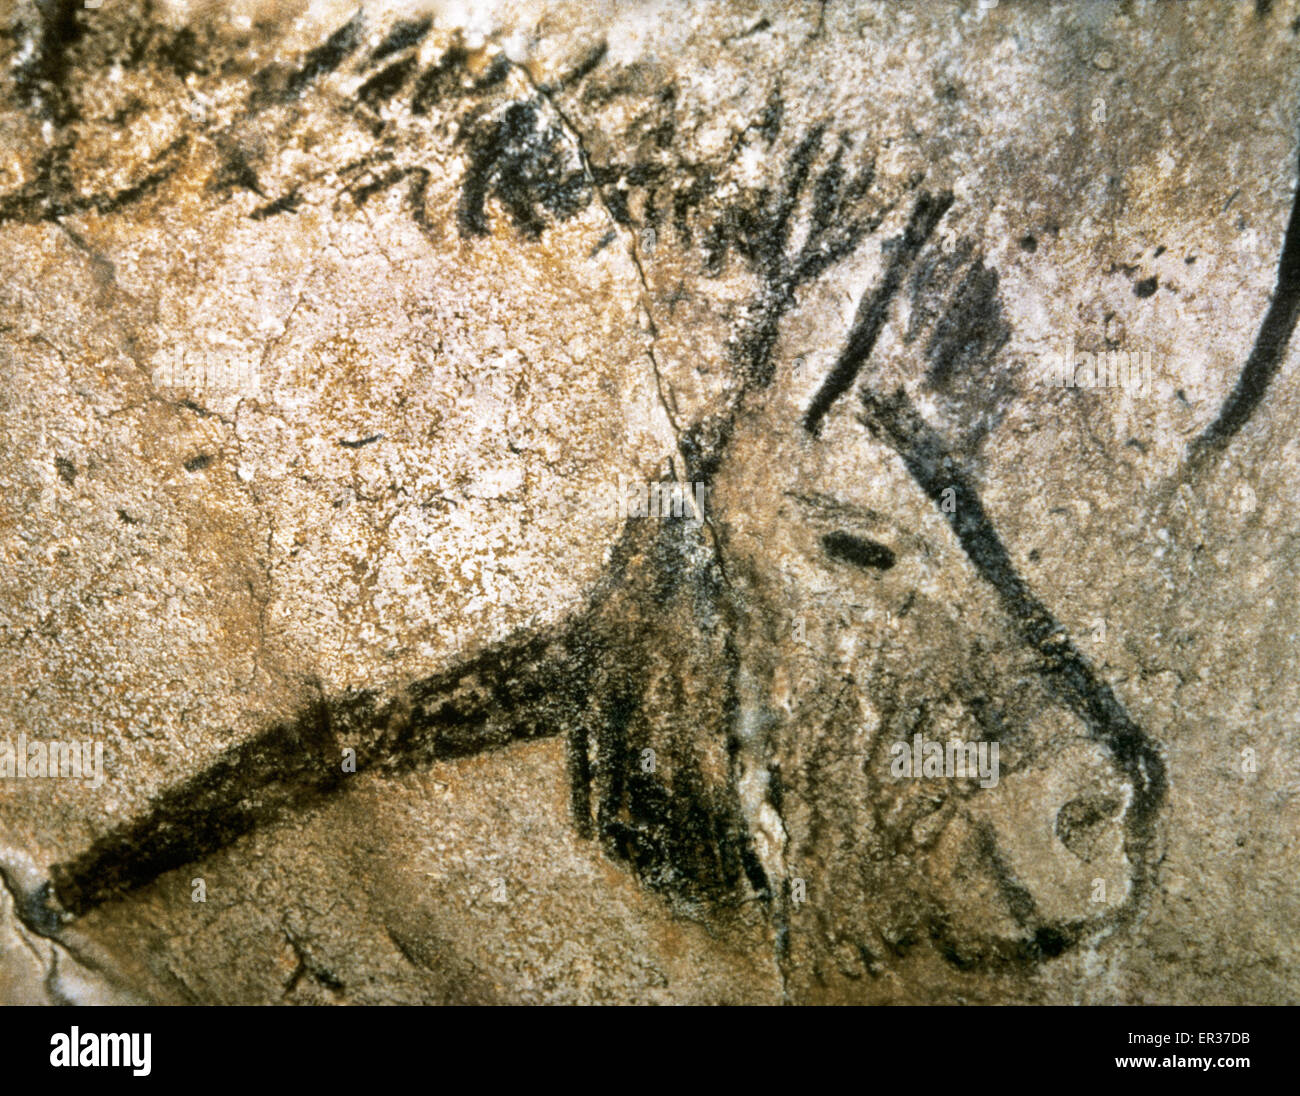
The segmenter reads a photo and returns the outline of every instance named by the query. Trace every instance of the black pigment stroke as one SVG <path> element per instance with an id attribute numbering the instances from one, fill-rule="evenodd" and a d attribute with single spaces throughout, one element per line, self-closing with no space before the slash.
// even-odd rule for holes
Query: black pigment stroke
<path id="1" fill-rule="evenodd" d="M 561 220 L 574 216 L 590 199 L 589 183 L 580 163 L 571 155 L 559 126 L 542 118 L 534 102 L 514 102 L 497 118 L 483 119 L 468 138 L 469 158 L 457 218 L 461 236 L 487 235 L 489 228 L 487 202 L 492 197 L 504 208 L 518 231 L 527 238 L 538 239 L 546 227 L 545 212 Z"/>
<path id="2" fill-rule="evenodd" d="M 1285 233 L 1274 293 L 1251 352 L 1233 389 L 1224 402 L 1217 417 L 1194 441 L 1191 448 L 1192 459 L 1196 464 L 1224 448 L 1250 418 L 1262 400 L 1270 383 L 1278 371 L 1300 315 L 1300 187 L 1298 187 Z"/>
<path id="3" fill-rule="evenodd" d="M 57 223 L 62 218 L 92 212 L 102 215 L 114 214 L 149 197 L 177 171 L 190 139 L 182 134 L 161 151 L 154 160 L 162 165 L 148 171 L 138 179 L 115 191 L 85 195 L 78 192 L 68 173 L 66 161 L 67 150 L 54 150 L 40 158 L 34 178 L 15 190 L 0 196 L 0 224 L 11 222 L 33 224 L 43 221 Z"/>
<path id="4" fill-rule="evenodd" d="M 85 34 L 83 0 L 48 0 L 44 3 L 32 5 L 37 25 L 26 30 L 31 36 L 27 59 L 14 67 L 14 80 L 21 99 L 27 106 L 37 109 L 40 116 L 62 126 L 77 116 L 67 88 L 68 52 Z"/>
<path id="5" fill-rule="evenodd" d="M 336 70 L 360 44 L 364 22 L 362 9 L 358 8 L 352 19 L 329 36 L 325 42 L 307 53 L 300 67 L 290 75 L 278 100 L 284 101 L 297 97 L 311 84 Z"/>
<path id="6" fill-rule="evenodd" d="M 944 192 L 936 196 L 924 192 L 918 199 L 903 234 L 894 241 L 884 276 L 875 291 L 862 298 L 845 346 L 804 414 L 804 427 L 810 433 L 817 434 L 824 417 L 836 400 L 850 388 L 868 358 L 887 319 L 890 305 L 902 283 L 906 272 L 953 202 L 952 193 Z"/>
<path id="7" fill-rule="evenodd" d="M 432 28 L 432 17 L 426 16 L 418 19 L 400 20 L 395 23 L 383 40 L 374 50 L 367 59 L 366 66 L 371 66 L 391 55 L 419 44 Z"/>
<path id="8" fill-rule="evenodd" d="M 680 445 L 690 478 L 708 481 L 715 474 L 749 393 L 766 389 L 775 378 L 775 356 L 781 321 L 797 303 L 796 291 L 857 249 L 861 242 L 878 228 L 889 207 L 878 208 L 868 213 L 859 207 L 876 180 L 873 161 L 850 173 L 844 168 L 845 145 L 841 144 L 811 184 L 811 206 L 807 236 L 796 250 L 790 247 L 795 215 L 803 198 L 808 195 L 815 160 L 824 136 L 824 127 L 814 127 L 796 146 L 787 160 L 783 186 L 774 193 L 766 188 L 722 212 L 704 240 L 707 267 L 719 266 L 729 252 L 735 251 L 759 279 L 759 289 L 743 318 L 736 338 L 727 349 L 739 381 L 723 409 L 694 423 L 684 434 Z"/>
<path id="9" fill-rule="evenodd" d="M 161 792 L 141 817 L 107 832 L 77 856 L 50 869 L 50 893 L 55 909 L 77 916 L 155 880 L 159 876 L 223 848 L 257 828 L 314 805 L 340 790 L 350 774 L 344 767 L 345 749 L 355 750 L 355 771 L 402 771 L 442 759 L 466 757 L 518 741 L 558 734 L 572 683 L 550 635 L 534 634 L 507 643 L 390 696 L 370 689 L 314 699 L 295 716 L 227 749 L 197 774 Z"/>

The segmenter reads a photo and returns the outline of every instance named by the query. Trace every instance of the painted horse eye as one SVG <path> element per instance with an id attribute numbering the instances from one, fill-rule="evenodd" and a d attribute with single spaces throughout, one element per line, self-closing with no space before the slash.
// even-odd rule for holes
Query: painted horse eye
<path id="1" fill-rule="evenodd" d="M 867 538 L 840 531 L 836 531 L 825 535 L 822 539 L 823 547 L 829 556 L 866 568 L 887 569 L 895 564 L 895 553 L 884 545 Z"/>

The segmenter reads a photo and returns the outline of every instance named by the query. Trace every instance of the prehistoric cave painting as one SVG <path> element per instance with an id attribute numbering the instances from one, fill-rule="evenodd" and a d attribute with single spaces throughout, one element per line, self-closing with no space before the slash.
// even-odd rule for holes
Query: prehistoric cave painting
<path id="1" fill-rule="evenodd" d="M 77 914 L 223 845 L 260 824 L 342 786 L 338 757 L 345 746 L 356 750 L 359 770 L 404 768 L 567 729 L 575 822 L 582 835 L 598 837 L 611 854 L 631 863 L 644 882 L 688 904 L 732 902 L 743 886 L 770 897 L 773 883 L 752 849 L 737 788 L 744 759 L 735 725 L 742 716 L 742 672 L 734 642 L 745 610 L 728 588 L 719 554 L 707 526 L 672 518 L 654 525 L 629 521 L 587 612 L 549 635 L 524 635 L 465 666 L 416 684 L 396 698 L 375 692 L 316 701 L 297 719 L 236 748 L 209 769 L 161 797 L 148 816 L 103 838 L 82 856 L 53 870 L 53 893 L 62 908 Z M 684 440 L 687 467 L 706 484 L 724 454 L 725 438 L 747 391 L 771 384 L 778 321 L 794 305 L 794 290 L 846 255 L 881 221 L 882 210 L 857 211 L 871 184 L 872 170 L 846 175 L 843 144 L 811 185 L 818 220 L 798 250 L 787 250 L 799 199 L 809 185 L 822 131 L 815 131 L 797 145 L 782 189 L 750 195 L 716 236 L 761 271 L 763 296 L 749 307 L 733 355 L 740 383 L 728 408 Z M 659 760 L 651 773 L 638 762 L 648 748 Z"/>
<path id="2" fill-rule="evenodd" d="M 1137 915 L 1154 882 L 1156 859 L 1156 822 L 1167 792 L 1166 767 L 1154 742 L 1132 718 L 1050 613 L 1017 573 L 969 477 L 935 430 L 929 427 L 901 390 L 883 398 L 867 384 L 860 391 L 864 425 L 896 452 L 917 484 L 944 514 L 962 548 L 983 579 L 993 587 L 1024 643 L 1041 657 L 1037 668 L 1050 694 L 1082 720 L 1092 738 L 1103 744 L 1130 792 L 1124 812 L 1124 852 L 1130 867 L 1131 888 L 1125 900 L 1098 919 L 1081 918 L 1064 923 L 1036 923 L 1028 952 L 1052 955 L 1077 942 L 1087 930 L 1131 921 Z M 1011 905 L 1022 925 L 1030 919 L 1018 909 L 1030 900 L 1028 895 Z M 990 947 L 989 954 L 999 956 L 1005 949 Z"/>
<path id="3" fill-rule="evenodd" d="M 1096 916 L 1049 917 L 1011 870 L 990 825 L 973 822 L 974 870 L 990 879 L 1022 932 L 1013 938 L 955 930 L 943 903 L 927 903 L 914 928 L 890 929 L 890 945 L 901 951 L 925 936 L 956 966 L 1041 961 L 1137 917 L 1154 883 L 1157 828 L 1167 789 L 1159 751 L 1016 571 L 977 490 L 970 458 L 1016 391 L 1009 366 L 997 358 L 1010 336 L 998 299 L 998 275 L 966 241 L 947 251 L 934 247 L 935 230 L 953 207 L 953 195 L 911 179 L 902 195 L 878 197 L 870 156 L 820 127 L 800 137 L 777 185 L 719 202 L 714 167 L 686 161 L 674 151 L 673 87 L 656 86 L 625 163 L 601 162 L 587 153 L 544 87 L 520 88 L 501 54 L 480 65 L 458 44 L 421 72 L 414 53 L 431 31 L 427 19 L 398 22 L 371 53 L 361 56 L 358 16 L 293 65 L 273 65 L 250 75 L 249 116 L 287 108 L 324 76 L 349 63 L 370 74 L 345 109 L 376 139 L 372 152 L 336 170 L 336 180 L 302 178 L 270 191 L 236 132 L 221 136 L 226 158 L 212 188 L 251 190 L 265 199 L 252 217 L 288 216 L 319 189 L 338 186 L 356 204 L 403 184 L 411 217 L 425 227 L 429 156 L 440 155 L 429 131 L 397 136 L 382 111 L 397 96 L 462 149 L 467 163 L 455 223 L 465 239 L 508 229 L 528 241 L 598 198 L 620 228 L 672 226 L 680 246 L 697 249 L 702 270 L 715 274 L 732 255 L 757 276 L 759 289 L 738 320 L 729 352 L 735 379 L 722 406 L 683 426 L 680 455 L 691 479 L 711 483 L 725 463 L 737 423 L 778 376 L 777 336 L 799 290 L 853 253 L 901 206 L 906 218 L 901 234 L 887 242 L 883 273 L 860 301 L 840 353 L 795 427 L 815 438 L 841 397 L 943 513 L 971 565 L 1000 601 L 1011 633 L 1033 659 L 1036 683 L 980 681 L 962 698 L 991 737 L 1013 740 L 1026 705 L 1057 703 L 1075 714 L 1105 753 L 1128 794 L 1076 796 L 1057 815 L 1058 840 L 1084 863 L 1103 856 L 1099 828 L 1119 819 L 1131 886 L 1123 902 Z M 749 659 L 765 639 L 763 613 L 732 580 L 725 535 L 711 525 L 673 519 L 627 524 L 584 610 L 559 626 L 516 636 L 480 656 L 408 686 L 312 697 L 297 718 L 268 728 L 154 801 L 150 810 L 51 870 L 46 890 L 26 897 L 23 916 L 36 931 L 56 935 L 64 923 L 344 788 L 343 749 L 355 749 L 358 772 L 390 773 L 546 736 L 567 736 L 574 825 L 674 902 L 714 910 L 758 896 L 781 919 L 787 898 L 780 857 L 761 850 L 755 835 L 768 807 L 779 828 L 787 791 L 772 764 Z M 80 212 L 117 213 L 157 191 L 188 146 L 181 134 L 123 188 L 88 187 L 71 168 L 74 137 L 56 143 L 31 181 L 0 197 L 0 221 L 53 221 Z M 1300 254 L 1293 210 L 1272 305 L 1238 384 L 1196 449 L 1220 449 L 1252 414 L 1277 370 L 1300 309 Z M 83 41 L 75 3 L 42 6 L 31 58 L 18 74 L 20 93 L 36 114 L 64 128 L 78 119 L 64 80 L 68 51 Z M 914 305 L 905 341 L 924 353 L 923 382 L 946 410 L 945 430 L 930 424 L 902 391 L 881 392 L 864 373 L 897 295 L 906 290 Z M 897 550 L 884 541 L 836 528 L 819 539 L 829 563 L 875 570 L 893 567 Z M 133 47 L 134 58 L 166 59 L 177 74 L 203 70 L 199 31 L 160 34 L 145 28 Z M 559 84 L 583 89 L 578 102 L 647 92 L 642 74 L 624 70 L 584 85 L 605 59 L 597 45 Z M 911 841 L 918 813 L 877 783 L 871 805 L 885 840 Z M 783 110 L 777 94 L 753 127 L 771 143 L 781 132 Z M 971 396 L 972 372 L 983 369 L 995 383 L 993 398 Z M 885 717 L 919 725 L 882 690 Z M 808 232 L 793 248 L 797 217 L 806 207 Z M 645 198 L 638 223 L 627 200 L 633 190 Z"/>

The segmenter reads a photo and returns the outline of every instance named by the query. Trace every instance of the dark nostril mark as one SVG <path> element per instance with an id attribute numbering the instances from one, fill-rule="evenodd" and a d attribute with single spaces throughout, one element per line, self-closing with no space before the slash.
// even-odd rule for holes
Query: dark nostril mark
<path id="1" fill-rule="evenodd" d="M 1075 798 L 1062 806 L 1057 815 L 1054 828 L 1058 838 L 1067 849 L 1086 863 L 1090 862 L 1104 851 L 1107 829 L 1105 824 L 1120 811 L 1121 803 L 1115 798 L 1094 795 Z"/>
<path id="2" fill-rule="evenodd" d="M 889 548 L 871 540 L 840 531 L 836 531 L 823 536 L 822 541 L 823 548 L 831 556 L 860 566 L 887 569 L 895 564 L 895 553 Z"/>

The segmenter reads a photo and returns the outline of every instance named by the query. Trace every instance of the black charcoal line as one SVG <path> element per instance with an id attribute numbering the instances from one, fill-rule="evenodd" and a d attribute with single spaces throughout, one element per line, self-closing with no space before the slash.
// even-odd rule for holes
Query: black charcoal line
<path id="1" fill-rule="evenodd" d="M 51 868 L 52 892 L 59 909 L 76 916 L 149 883 L 164 873 L 220 850 L 249 832 L 323 800 L 345 783 L 344 748 L 355 750 L 355 771 L 404 771 L 444 759 L 468 756 L 515 742 L 557 734 L 563 723 L 557 706 L 569 692 L 564 668 L 549 661 L 551 647 L 545 635 L 529 635 L 420 682 L 386 700 L 373 690 L 313 701 L 294 719 L 282 722 L 229 749 L 196 775 L 159 793 L 143 816 L 103 835 L 79 855 Z"/>
<path id="2" fill-rule="evenodd" d="M 806 411 L 803 424 L 808 432 L 816 435 L 825 416 L 837 399 L 851 387 L 870 354 L 887 319 L 890 305 L 902 282 L 904 274 L 953 202 L 952 193 L 944 192 L 937 196 L 924 193 L 919 196 L 904 233 L 894 240 L 884 276 L 874 291 L 863 296 L 843 350 Z"/>
<path id="3" fill-rule="evenodd" d="M 1250 418 L 1262 400 L 1270 383 L 1280 368 L 1300 313 L 1300 186 L 1298 186 L 1285 236 L 1279 263 L 1275 291 L 1251 352 L 1233 389 L 1226 399 L 1216 418 L 1192 443 L 1191 452 L 1193 463 L 1199 463 L 1216 452 L 1222 451 L 1237 432 Z"/>

